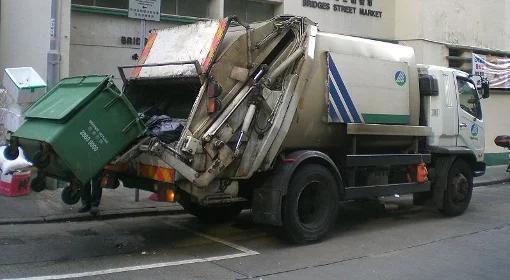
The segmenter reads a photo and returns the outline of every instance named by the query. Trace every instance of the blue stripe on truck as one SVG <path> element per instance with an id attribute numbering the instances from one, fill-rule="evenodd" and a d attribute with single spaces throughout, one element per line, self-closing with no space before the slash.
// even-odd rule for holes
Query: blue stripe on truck
<path id="1" fill-rule="evenodd" d="M 339 122 L 340 120 L 340 118 L 335 110 L 335 109 L 331 103 L 328 107 L 328 113 L 329 117 L 328 122 Z"/>
<path id="2" fill-rule="evenodd" d="M 351 121 L 347 112 L 346 109 L 342 103 L 338 94 L 335 87 L 334 88 L 333 82 L 330 78 L 329 81 L 329 96 L 330 94 L 332 100 L 334 101 L 332 105 L 330 102 L 330 107 L 334 105 L 334 109 L 340 113 L 341 121 L 342 121 L 346 123 L 352 122 Z M 335 114 L 336 116 L 336 111 Z"/>
<path id="3" fill-rule="evenodd" d="M 332 56 L 328 53 L 328 67 L 332 75 L 333 79 L 333 80 L 338 87 L 342 96 L 343 99 L 353 119 L 353 122 L 359 123 L 363 123 L 349 94 L 344 82 L 342 79 L 340 74 L 333 60 Z M 330 90 L 330 95 L 331 93 L 331 88 Z"/>

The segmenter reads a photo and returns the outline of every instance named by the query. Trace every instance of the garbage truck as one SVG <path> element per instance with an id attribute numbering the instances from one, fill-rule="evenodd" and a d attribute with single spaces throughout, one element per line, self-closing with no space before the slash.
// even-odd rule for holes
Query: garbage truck
<path id="1" fill-rule="evenodd" d="M 279 16 L 267 21 L 248 25 L 233 17 L 217 20 L 209 20 L 167 29 L 152 31 L 137 65 L 118 67 L 124 86 L 120 91 L 109 76 L 83 76 L 64 79 L 27 111 L 25 124 L 10 136 L 8 153 L 20 146 L 38 169 L 37 186 L 45 176 L 55 177 L 72 182 L 63 194 L 64 201 L 77 202 L 77 190 L 99 172 L 103 172 L 105 185 L 138 188 L 161 194 L 165 200 L 178 202 L 190 213 L 205 221 L 224 221 L 236 216 L 243 209 L 251 209 L 254 222 L 281 227 L 287 239 L 299 243 L 313 242 L 324 237 L 334 223 L 340 202 L 412 193 L 416 205 L 430 202 L 446 216 L 460 215 L 466 210 L 472 196 L 473 178 L 484 174 L 484 125 L 481 99 L 488 97 L 488 85 L 484 80 L 479 88 L 472 77 L 459 70 L 416 63 L 413 49 L 402 45 L 322 32 L 315 23 L 302 16 Z"/>

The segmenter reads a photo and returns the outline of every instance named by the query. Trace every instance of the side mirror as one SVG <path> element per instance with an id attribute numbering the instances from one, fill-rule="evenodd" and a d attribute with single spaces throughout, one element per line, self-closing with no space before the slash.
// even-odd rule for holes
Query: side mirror
<path id="1" fill-rule="evenodd" d="M 490 84 L 489 80 L 485 77 L 478 75 L 470 75 L 470 77 L 473 82 L 476 86 L 476 88 L 479 94 L 483 99 L 489 98 L 490 92 L 489 94 L 490 88 Z"/>
<path id="2" fill-rule="evenodd" d="M 482 98 L 484 99 L 489 98 L 490 94 L 490 84 L 488 79 L 484 78 L 482 81 Z"/>
<path id="3" fill-rule="evenodd" d="M 420 75 L 419 80 L 419 87 L 421 96 L 438 96 L 439 94 L 438 81 L 432 76 L 427 74 L 425 75 Z"/>
<path id="4" fill-rule="evenodd" d="M 494 142 L 497 146 L 505 148 L 509 148 L 510 150 L 510 136 L 504 135 L 500 135 L 495 138 Z"/>

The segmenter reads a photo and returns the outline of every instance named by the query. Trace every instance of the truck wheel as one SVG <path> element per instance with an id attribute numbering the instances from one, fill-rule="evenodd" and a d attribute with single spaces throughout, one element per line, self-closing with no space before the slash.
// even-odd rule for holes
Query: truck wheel
<path id="1" fill-rule="evenodd" d="M 68 186 L 63 189 L 61 194 L 61 198 L 64 203 L 68 205 L 73 205 L 79 202 L 80 200 L 80 190 L 77 188 L 70 187 Z"/>
<path id="2" fill-rule="evenodd" d="M 458 158 L 452 165 L 448 173 L 447 184 L 444 199 L 444 208 L 439 210 L 446 216 L 456 216 L 462 214 L 467 208 L 471 199 L 473 187 L 473 177 L 471 168 L 466 162 Z"/>
<path id="3" fill-rule="evenodd" d="M 319 240 L 325 236 L 335 222 L 337 217 L 339 197 L 336 181 L 331 173 L 326 167 L 316 164 L 310 164 L 301 167 L 296 170 L 290 183 L 287 194 L 284 199 L 282 208 L 283 228 L 286 236 L 290 241 L 301 244 Z"/>

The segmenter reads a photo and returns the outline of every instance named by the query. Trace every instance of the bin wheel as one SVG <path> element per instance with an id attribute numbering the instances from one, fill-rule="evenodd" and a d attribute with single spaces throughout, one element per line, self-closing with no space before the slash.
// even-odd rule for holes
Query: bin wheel
<path id="1" fill-rule="evenodd" d="M 46 187 L 46 177 L 42 176 L 37 176 L 37 177 L 33 179 L 31 183 L 31 187 L 34 192 L 39 192 L 43 191 Z"/>
<path id="2" fill-rule="evenodd" d="M 317 164 L 307 164 L 298 168 L 294 173 L 289 186 L 287 194 L 284 198 L 282 208 L 283 227 L 285 236 L 291 242 L 302 244 L 317 241 L 323 238 L 329 231 L 336 221 L 339 200 L 338 187 L 335 179 L 329 170 L 324 166 Z"/>
<path id="3" fill-rule="evenodd" d="M 227 222 L 233 220 L 241 212 L 243 208 L 241 204 L 237 203 L 226 205 L 212 207 L 208 207 L 202 206 L 196 203 L 192 202 L 186 194 L 180 195 L 179 204 L 189 213 L 195 216 L 202 222 L 211 224 Z"/>
<path id="4" fill-rule="evenodd" d="M 80 200 L 80 190 L 77 188 L 72 187 L 68 186 L 63 189 L 61 194 L 61 198 L 64 203 L 68 205 L 73 205 L 79 202 Z"/>
<path id="5" fill-rule="evenodd" d="M 19 149 L 16 147 L 11 146 L 9 145 L 4 149 L 3 154 L 4 158 L 8 160 L 14 160 L 18 158 L 19 154 Z"/>

